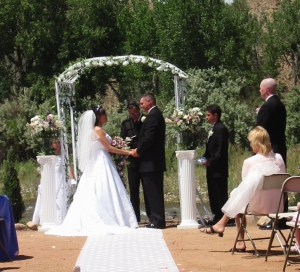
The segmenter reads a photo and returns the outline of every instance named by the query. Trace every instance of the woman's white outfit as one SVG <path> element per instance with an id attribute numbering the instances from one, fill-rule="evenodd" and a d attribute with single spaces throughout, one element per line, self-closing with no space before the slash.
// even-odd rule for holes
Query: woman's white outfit
<path id="1" fill-rule="evenodd" d="M 72 203 L 63 224 L 48 231 L 46 234 L 64 236 L 81 236 L 125 233 L 139 227 L 131 204 L 124 186 L 117 171 L 109 153 L 100 142 L 96 139 L 94 135 L 89 146 L 88 152 L 81 152 L 79 146 L 79 159 L 83 158 L 79 164 L 79 167 L 84 170 Z M 107 140 L 111 143 L 111 137 L 106 133 Z M 90 134 L 94 134 L 94 130 L 90 130 Z M 87 145 L 83 143 L 85 151 Z"/>
<path id="2" fill-rule="evenodd" d="M 237 188 L 232 191 L 228 200 L 222 208 L 223 213 L 229 217 L 234 218 L 238 214 L 244 211 L 247 205 L 250 203 L 248 210 L 255 211 L 260 211 L 262 214 L 264 209 L 267 210 L 275 205 L 275 211 L 278 204 L 278 197 L 271 197 L 280 194 L 280 190 L 272 190 L 266 191 L 261 189 L 264 174 L 265 175 L 269 175 L 277 173 L 285 173 L 286 171 L 285 165 L 281 156 L 281 155 L 276 153 L 276 154 L 266 156 L 258 154 L 247 159 L 244 162 L 242 170 L 242 181 Z M 274 204 L 271 200 L 267 202 L 263 200 L 267 198 L 273 200 L 274 198 Z"/>

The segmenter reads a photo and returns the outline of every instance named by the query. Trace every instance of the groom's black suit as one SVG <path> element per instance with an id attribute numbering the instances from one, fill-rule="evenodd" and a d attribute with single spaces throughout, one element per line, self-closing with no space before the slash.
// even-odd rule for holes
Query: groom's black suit
<path id="1" fill-rule="evenodd" d="M 151 224 L 158 228 L 165 228 L 164 192 L 163 189 L 163 185 L 164 171 L 166 171 L 165 154 L 165 121 L 161 112 L 157 107 L 153 107 L 147 115 L 140 132 L 138 140 L 137 152 L 139 156 L 140 167 L 139 170 L 142 176 L 142 180 L 145 194 L 148 201 L 150 215 L 149 216 L 150 225 Z"/>
<path id="2" fill-rule="evenodd" d="M 266 129 L 269 134 L 271 143 L 272 149 L 274 153 L 279 153 L 282 157 L 286 165 L 286 151 L 287 153 L 285 136 L 286 124 L 286 110 L 284 105 L 276 95 L 273 95 L 262 105 L 258 113 L 256 123 L 257 126 L 261 126 Z"/>

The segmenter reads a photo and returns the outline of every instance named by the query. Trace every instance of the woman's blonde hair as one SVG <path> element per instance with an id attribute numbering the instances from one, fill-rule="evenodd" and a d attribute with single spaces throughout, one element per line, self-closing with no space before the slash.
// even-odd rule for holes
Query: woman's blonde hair
<path id="1" fill-rule="evenodd" d="M 255 147 L 257 148 L 259 153 L 263 155 L 268 155 L 273 153 L 271 146 L 271 143 L 270 138 L 268 133 L 263 127 L 259 126 L 257 126 L 249 132 L 248 137 L 249 142 L 251 142 L 253 147 Z"/>

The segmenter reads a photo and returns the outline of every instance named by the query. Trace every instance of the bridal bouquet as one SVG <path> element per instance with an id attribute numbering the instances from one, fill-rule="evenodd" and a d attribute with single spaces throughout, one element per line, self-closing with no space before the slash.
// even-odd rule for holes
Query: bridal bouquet
<path id="1" fill-rule="evenodd" d="M 203 114 L 202 113 L 198 107 L 194 107 L 194 108 L 187 109 L 183 109 L 179 108 L 180 109 L 175 109 L 173 113 L 170 118 L 166 118 L 165 121 L 168 124 L 170 124 L 174 125 L 176 130 L 181 133 L 181 132 L 190 131 L 194 131 L 199 124 L 200 122 L 200 118 Z"/>
<path id="2" fill-rule="evenodd" d="M 31 135 L 33 136 L 37 136 L 43 138 L 51 138 L 58 137 L 59 135 L 60 130 L 64 128 L 61 119 L 60 121 L 57 115 L 48 114 L 50 115 L 45 116 L 41 115 L 37 115 L 29 120 L 32 122 L 26 124 L 26 125 L 31 131 Z"/>
<path id="3" fill-rule="evenodd" d="M 117 154 L 113 154 L 112 158 L 115 164 L 119 175 L 125 187 L 126 187 L 126 181 L 124 171 L 126 164 L 126 156 L 124 155 Z M 111 147 L 112 146 L 119 149 L 129 150 L 129 146 L 127 141 L 126 141 L 121 138 L 122 137 L 116 136 L 112 139 L 111 143 Z"/>

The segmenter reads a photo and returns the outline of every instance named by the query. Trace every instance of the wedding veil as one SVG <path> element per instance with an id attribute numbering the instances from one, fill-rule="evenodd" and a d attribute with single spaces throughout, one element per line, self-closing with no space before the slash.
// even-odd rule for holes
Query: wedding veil
<path id="1" fill-rule="evenodd" d="M 93 144 L 96 139 L 96 135 L 94 131 L 94 125 L 96 120 L 96 116 L 92 110 L 85 111 L 82 115 L 79 120 L 78 127 L 78 131 L 77 152 L 79 169 L 83 172 L 88 166 L 92 166 L 95 158 L 95 151 L 93 147 Z"/>

